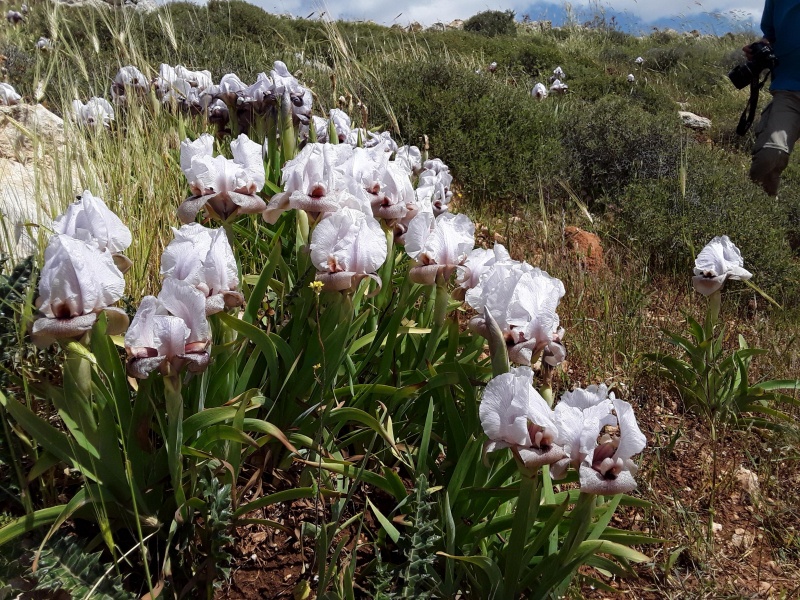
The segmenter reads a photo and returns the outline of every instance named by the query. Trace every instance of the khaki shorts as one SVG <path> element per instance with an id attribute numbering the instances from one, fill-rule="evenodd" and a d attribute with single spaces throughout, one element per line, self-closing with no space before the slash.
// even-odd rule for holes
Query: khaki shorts
<path id="1" fill-rule="evenodd" d="M 772 100 L 763 111 L 755 129 L 756 141 L 753 150 L 753 160 L 750 172 L 751 179 L 760 184 L 770 196 L 777 195 L 781 174 L 788 164 L 790 154 L 800 134 L 800 92 L 788 91 L 774 91 Z"/>

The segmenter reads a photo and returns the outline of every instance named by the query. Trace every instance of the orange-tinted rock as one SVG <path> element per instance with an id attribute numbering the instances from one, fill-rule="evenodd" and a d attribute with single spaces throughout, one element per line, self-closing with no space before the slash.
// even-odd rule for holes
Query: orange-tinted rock
<path id="1" fill-rule="evenodd" d="M 599 237 L 594 234 L 573 226 L 565 227 L 565 239 L 568 250 L 573 257 L 581 264 L 586 271 L 597 273 L 605 267 L 603 255 L 603 249 Z"/>

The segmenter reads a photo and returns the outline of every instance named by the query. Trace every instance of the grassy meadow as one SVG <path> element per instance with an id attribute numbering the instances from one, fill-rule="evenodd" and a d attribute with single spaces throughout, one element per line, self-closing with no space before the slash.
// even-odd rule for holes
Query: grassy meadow
<path id="1" fill-rule="evenodd" d="M 13 281 L 18 255 L 4 263 L 0 388 L 4 395 L 0 498 L 0 527 L 0 591 L 54 597 L 60 586 L 74 597 L 520 598 L 545 585 L 548 565 L 564 576 L 541 597 L 606 598 L 619 591 L 636 598 L 791 598 L 797 595 L 800 508 L 796 387 L 764 422 L 747 417 L 768 391 L 756 384 L 800 377 L 800 167 L 793 157 L 776 200 L 747 180 L 752 132 L 740 139 L 734 131 L 747 97 L 725 77 L 755 33 L 715 37 L 661 32 L 632 37 L 603 22 L 493 36 L 466 31 L 409 31 L 370 24 L 294 19 L 272 15 L 244 2 L 170 3 L 152 12 L 58 5 L 34 0 L 24 23 L 0 28 L 3 76 L 25 98 L 63 117 L 65 145 L 37 163 L 43 211 L 54 219 L 82 189 L 102 197 L 134 234 L 122 305 L 132 318 L 143 297 L 160 291 L 159 258 L 179 225 L 175 212 L 189 191 L 180 167 L 180 141 L 216 130 L 202 117 L 171 112 L 149 96 L 119 108 L 110 130 L 87 131 L 71 119 L 72 100 L 105 97 L 118 68 L 131 64 L 153 79 L 161 63 L 210 70 L 214 80 L 234 72 L 248 85 L 280 59 L 312 93 L 316 116 L 341 107 L 358 127 L 389 132 L 398 143 L 416 145 L 448 164 L 454 179 L 452 210 L 473 219 L 478 247 L 502 242 L 512 255 L 562 280 L 566 291 L 558 309 L 568 357 L 551 375 L 552 395 L 603 382 L 634 407 L 648 446 L 638 457 L 637 491 L 586 507 L 596 536 L 580 529 L 577 476 L 541 489 L 525 505 L 511 456 L 484 455 L 476 399 L 493 372 L 487 346 L 465 326 L 475 312 L 437 287 L 424 291 L 403 280 L 406 257 L 398 250 L 379 295 L 330 300 L 308 288 L 309 260 L 302 249 L 303 222 L 288 215 L 271 228 L 256 214 L 228 224 L 247 305 L 210 323 L 215 337 L 210 371 L 184 382 L 185 436 L 174 439 L 159 408 L 177 393 L 170 382 L 127 379 L 119 364 L 122 340 L 92 335 L 93 387 L 81 389 L 77 344 L 36 351 L 28 340 L 37 268 Z M 699 365 L 720 359 L 703 387 L 732 365 L 739 370 L 725 395 L 757 398 L 733 417 L 687 410 L 687 391 L 665 379 L 652 354 L 681 355 L 664 330 L 688 337 L 687 317 L 704 324 L 706 300 L 692 289 L 691 270 L 699 249 L 717 235 L 728 235 L 740 249 L 753 283 L 727 282 L 713 340 L 700 349 Z M 122 478 L 101 474 L 106 438 L 71 436 L 69 397 L 136 398 L 110 418 Z M 574 249 L 570 226 L 599 236 L 603 265 L 590 269 Z M 560 66 L 570 90 L 536 101 L 529 92 Z M 684 109 L 713 120 L 711 129 L 699 132 L 683 127 L 676 112 Z M 577 559 L 566 550 L 581 532 L 588 542 L 610 541 Z M 531 528 L 520 540 L 521 505 L 529 508 Z M 59 434 L 66 440 L 59 450 L 41 443 L 42 436 Z M 151 455 L 161 461 L 151 474 L 138 464 Z M 53 40 L 52 51 L 35 49 L 41 35 Z M 42 251 L 51 233 L 43 226 L 37 231 Z M 12 401 L 28 412 L 10 415 Z"/>

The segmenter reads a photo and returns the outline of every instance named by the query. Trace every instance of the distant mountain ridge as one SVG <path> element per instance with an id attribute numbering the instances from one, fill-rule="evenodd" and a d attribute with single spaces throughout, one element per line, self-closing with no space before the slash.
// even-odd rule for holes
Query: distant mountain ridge
<path id="1" fill-rule="evenodd" d="M 536 4 L 516 11 L 516 20 L 549 21 L 557 28 L 571 23 L 599 25 L 603 23 L 607 25 L 633 35 L 644 35 L 657 30 L 671 29 L 680 32 L 698 31 L 700 33 L 720 36 L 730 32 L 735 33 L 757 33 L 759 28 L 757 18 L 745 10 L 709 11 L 663 17 L 650 21 L 645 19 L 626 10 L 619 11 L 609 7 L 581 6 L 545 2 Z M 361 21 L 365 19 L 364 15 L 348 10 L 336 11 L 335 18 L 347 21 Z M 263 8 L 269 12 L 279 13 L 278 7 L 270 6 L 269 0 L 246 0 Z M 303 2 L 301 7 L 293 11 L 295 17 L 305 17 L 308 13 Z M 411 26 L 411 22 L 400 19 L 393 22 Z M 392 24 L 378 19 L 378 23 L 387 26 Z M 442 18 L 446 25 L 450 19 Z M 433 23 L 423 23 L 424 27 Z"/>

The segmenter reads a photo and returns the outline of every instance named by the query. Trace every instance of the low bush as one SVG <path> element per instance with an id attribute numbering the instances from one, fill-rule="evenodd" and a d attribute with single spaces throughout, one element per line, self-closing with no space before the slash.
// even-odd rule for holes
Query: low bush
<path id="1" fill-rule="evenodd" d="M 499 85 L 495 78 L 431 60 L 422 63 L 405 65 L 381 75 L 381 88 L 391 99 L 403 139 L 410 143 L 418 143 L 421 135 L 428 135 L 432 150 L 448 163 L 467 196 L 478 203 L 534 196 L 540 181 L 550 186 L 565 167 L 552 104 L 539 103 L 531 98 L 527 89 L 517 89 Z"/>
<path id="2" fill-rule="evenodd" d="M 783 202 L 768 197 L 747 179 L 746 170 L 723 151 L 701 145 L 691 145 L 686 148 L 687 170 L 685 196 L 677 178 L 666 178 L 635 182 L 628 186 L 619 197 L 617 204 L 619 219 L 615 222 L 616 234 L 635 238 L 635 242 L 648 254 L 654 267 L 661 269 L 676 267 L 682 270 L 691 269 L 688 259 L 719 231 L 725 231 L 746 257 L 746 268 L 756 274 L 753 281 L 781 303 L 793 304 L 800 289 L 800 266 L 793 257 L 789 242 L 791 225 L 788 216 L 789 207 Z"/>
<path id="3" fill-rule="evenodd" d="M 610 96 L 600 99 L 593 105 L 579 102 L 570 107 L 570 117 L 560 120 L 560 134 L 571 170 L 571 181 L 593 199 L 606 195 L 615 196 L 635 180 L 656 180 L 669 177 L 674 182 L 678 172 L 682 133 L 679 122 L 674 115 L 653 115 L 621 98 Z"/>
<path id="4" fill-rule="evenodd" d="M 469 18 L 464 24 L 464 30 L 477 33 L 488 36 L 509 35 L 516 35 L 515 14 L 512 10 L 500 11 L 489 10 L 477 14 Z"/>

